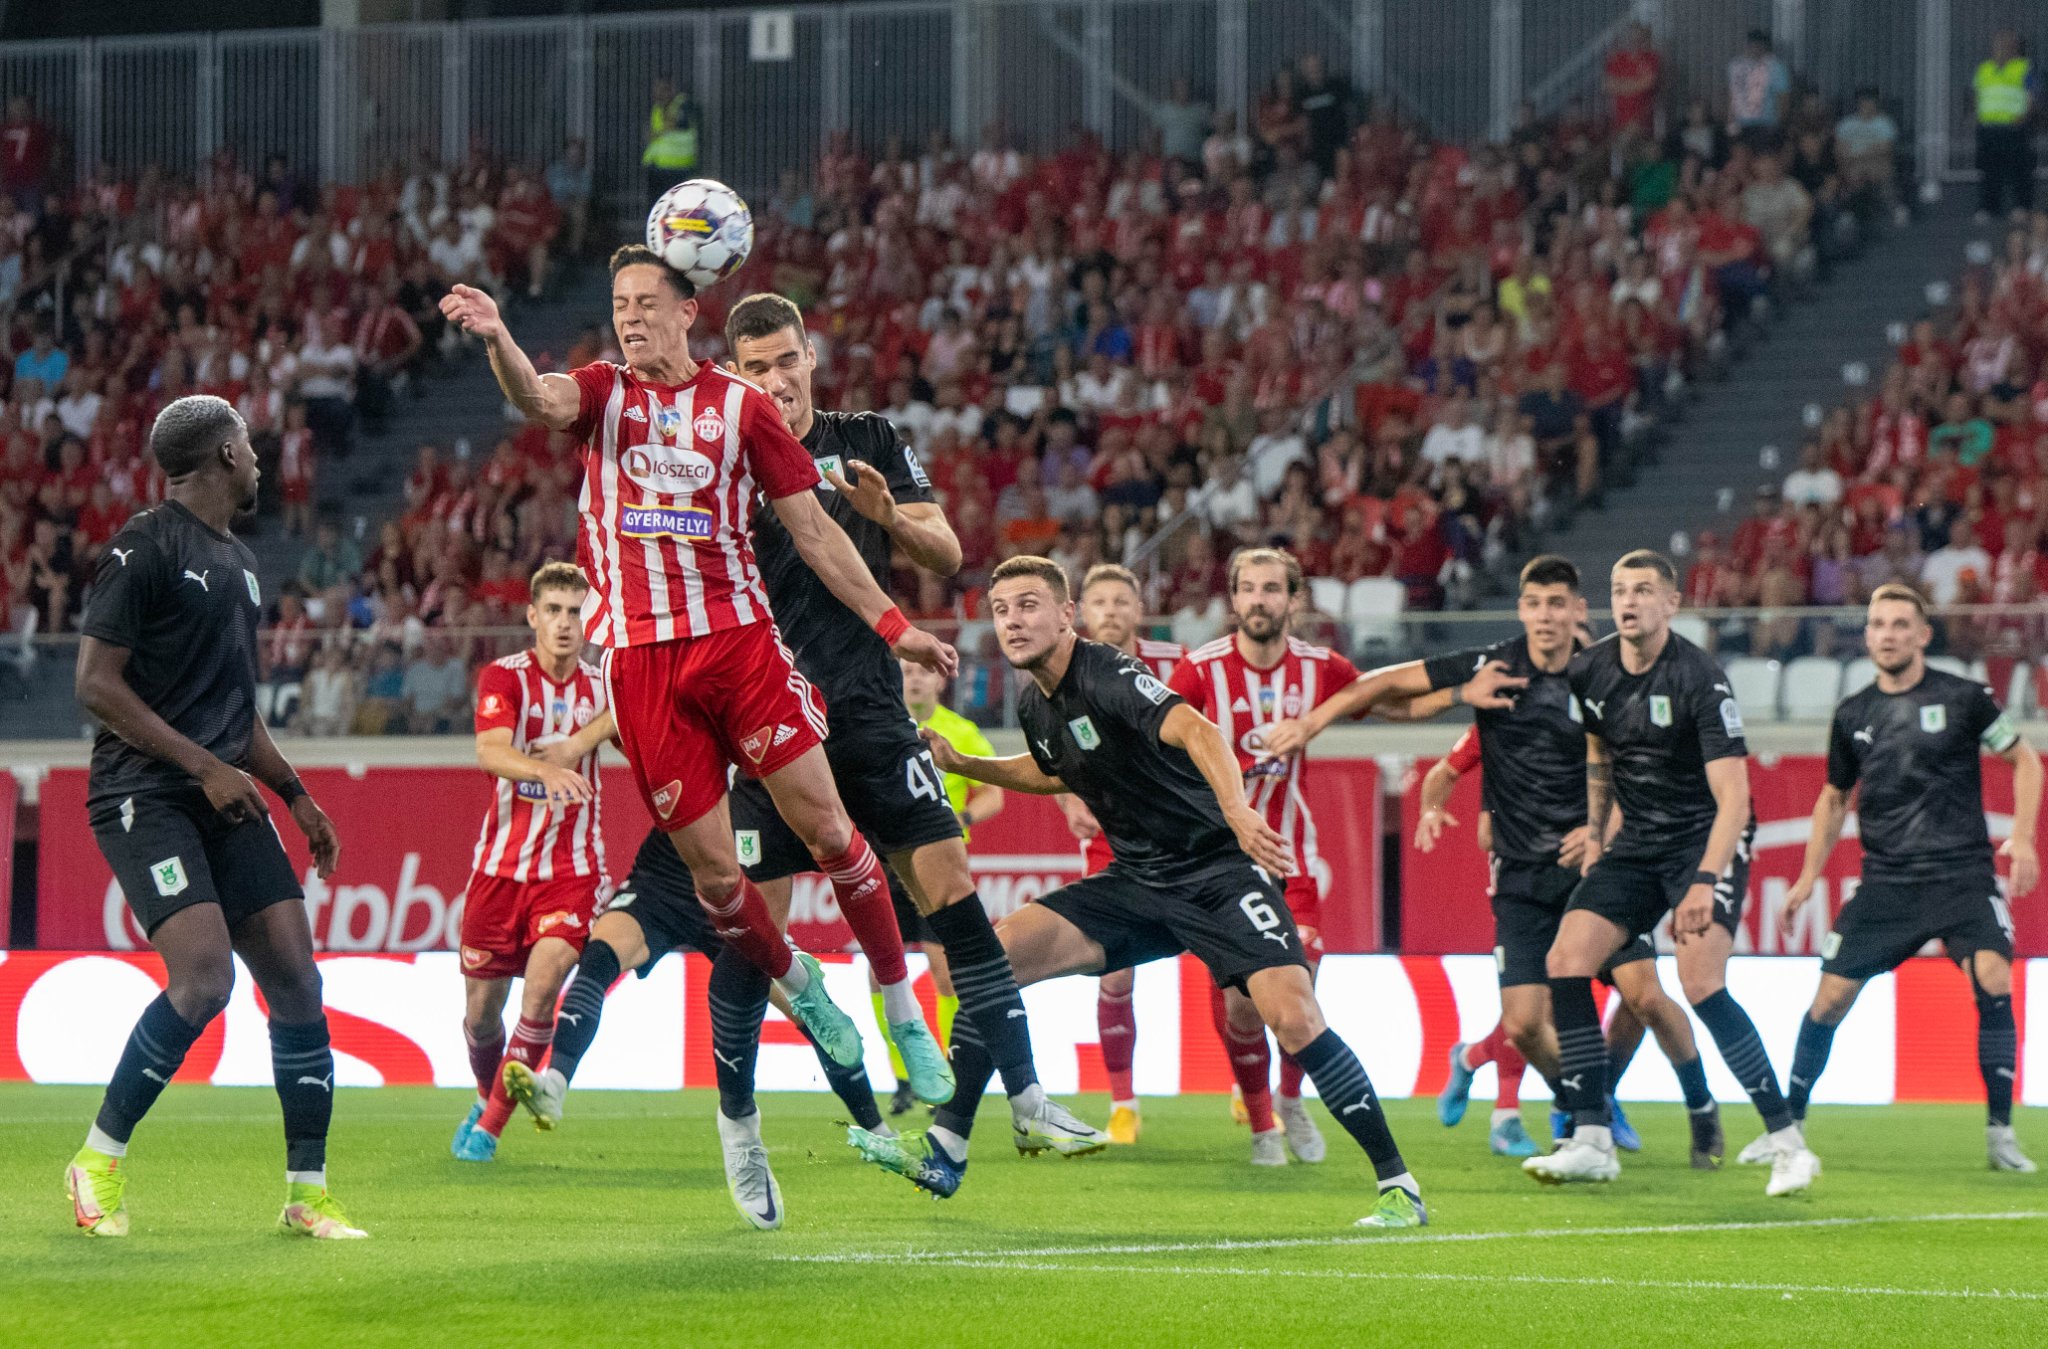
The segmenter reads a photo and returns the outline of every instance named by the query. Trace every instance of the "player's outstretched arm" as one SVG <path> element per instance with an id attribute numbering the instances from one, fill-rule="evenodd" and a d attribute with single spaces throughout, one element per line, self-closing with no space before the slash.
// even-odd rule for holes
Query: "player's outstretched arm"
<path id="1" fill-rule="evenodd" d="M 1466 683 L 1433 693 L 1425 662 L 1415 661 L 1368 671 L 1298 719 L 1278 721 L 1265 730 L 1266 751 L 1279 758 L 1301 749 L 1335 722 L 1396 706 L 1405 708 L 1395 719 L 1414 719 L 1463 704 L 1478 708 L 1499 709 L 1511 706 L 1514 692 L 1527 685 L 1527 680 L 1510 675 L 1500 662 L 1487 662 Z"/>
<path id="2" fill-rule="evenodd" d="M 131 650 L 86 635 L 81 640 L 75 678 L 75 693 L 81 706 L 112 733 L 144 754 L 176 766 L 198 782 L 214 809 L 233 824 L 261 818 L 267 813 L 260 793 L 250 775 L 223 761 L 172 727 L 136 693 L 124 676 Z"/>
<path id="3" fill-rule="evenodd" d="M 1813 807 L 1811 830 L 1800 873 L 1787 892 L 1779 917 L 1781 929 L 1790 933 L 1797 916 L 1808 904 L 1818 880 L 1840 837 L 1848 813 L 1849 793 L 1832 783 L 1825 783 Z"/>
<path id="4" fill-rule="evenodd" d="M 1218 727 L 1185 702 L 1173 706 L 1159 726 L 1159 741 L 1185 751 L 1214 793 L 1225 817 L 1244 852 L 1258 865 L 1277 876 L 1291 876 L 1295 870 L 1292 845 L 1246 802 L 1237 756 Z"/>
<path id="5" fill-rule="evenodd" d="M 818 502 L 813 492 L 807 489 L 792 495 L 776 498 L 771 504 L 802 558 L 823 581 L 830 592 L 887 641 L 895 655 L 951 677 L 957 672 L 957 652 L 949 645 L 909 624 L 873 579 L 850 539 Z"/>
<path id="6" fill-rule="evenodd" d="M 332 876 L 338 863 L 339 841 L 335 827 L 300 781 L 289 762 L 275 744 L 262 718 L 255 719 L 250 754 L 250 765 L 253 775 L 278 794 L 306 838 L 319 877 L 324 880 Z"/>
<path id="7" fill-rule="evenodd" d="M 584 727 L 567 737 L 536 749 L 532 756 L 560 768 L 572 768 L 616 736 L 616 725 L 611 709 L 605 709 Z"/>
<path id="8" fill-rule="evenodd" d="M 2011 837 L 2000 847 L 2000 854 L 2011 860 L 2010 893 L 2015 899 L 2031 893 L 2040 878 L 2034 839 L 2043 791 L 2043 766 L 2037 751 L 2023 739 L 2017 738 L 1999 755 L 2013 765 L 2015 772 L 2015 811 Z"/>
<path id="9" fill-rule="evenodd" d="M 1417 849 L 1426 853 L 1432 851 L 1443 828 L 1458 826 L 1458 821 L 1448 813 L 1447 804 L 1460 775 L 1449 757 L 1437 761 L 1426 774 L 1421 787 L 1421 813 L 1414 842 Z"/>
<path id="10" fill-rule="evenodd" d="M 582 398 L 574 380 L 561 374 L 540 375 L 509 334 L 495 301 L 484 291 L 457 283 L 439 303 L 443 316 L 483 342 L 494 374 L 507 399 L 528 418 L 556 430 L 565 430 L 577 420 Z"/>
<path id="11" fill-rule="evenodd" d="M 476 733 L 477 758 L 481 768 L 494 776 L 517 782 L 534 782 L 545 788 L 549 802 L 555 805 L 588 802 L 592 794 L 589 783 L 577 772 L 529 755 L 514 747 L 511 727 L 494 727 Z"/>
<path id="12" fill-rule="evenodd" d="M 1705 934 L 1713 920 L 1715 878 L 1721 877 L 1733 859 L 1735 849 L 1751 818 L 1751 799 L 1746 756 L 1731 756 L 1709 761 L 1705 767 L 1709 788 L 1716 802 L 1716 817 L 1693 882 L 1673 916 L 1673 934 L 1680 941 Z"/>
<path id="13" fill-rule="evenodd" d="M 936 732 L 927 727 L 919 730 L 939 771 L 997 787 L 1038 795 L 1054 795 L 1067 791 L 1065 784 L 1058 778 L 1047 775 L 1029 754 L 1001 757 L 965 756 Z"/>

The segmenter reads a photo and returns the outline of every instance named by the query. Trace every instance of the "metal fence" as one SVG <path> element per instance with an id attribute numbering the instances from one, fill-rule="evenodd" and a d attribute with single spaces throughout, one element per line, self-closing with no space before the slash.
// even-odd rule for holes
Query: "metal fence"
<path id="1" fill-rule="evenodd" d="M 1599 100 L 1602 57 L 1631 17 L 1650 22 L 1666 59 L 1665 107 L 1725 96 L 1726 64 L 1752 26 L 1769 29 L 1796 76 L 1834 103 L 1873 83 L 1917 144 L 1925 178 L 1968 173 L 1973 160 L 1970 76 L 1996 28 L 2010 24 L 2048 51 L 2048 5 L 2000 0 L 1106 0 L 905 0 L 889 3 L 791 8 L 788 54 L 765 60 L 753 42 L 759 11 L 744 10 L 0 44 L 0 95 L 26 94 L 61 133 L 76 173 L 154 165 L 188 175 L 223 145 L 251 165 L 274 153 L 328 181 L 356 180 L 427 153 L 454 162 L 476 145 L 520 162 L 545 164 L 571 135 L 588 140 L 601 192 L 626 206 L 641 195 L 640 157 L 653 80 L 669 76 L 704 109 L 703 168 L 754 195 L 772 190 L 783 171 L 808 172 L 831 133 L 845 131 L 871 153 L 895 138 L 913 149 L 938 132 L 965 146 L 995 125 L 1028 150 L 1048 150 L 1084 127 L 1121 149 L 1139 144 L 1177 76 L 1204 102 L 1248 116 L 1277 72 L 1311 51 L 1362 92 L 1387 98 L 1446 138 L 1502 136 L 1525 97 L 1544 112 Z"/>

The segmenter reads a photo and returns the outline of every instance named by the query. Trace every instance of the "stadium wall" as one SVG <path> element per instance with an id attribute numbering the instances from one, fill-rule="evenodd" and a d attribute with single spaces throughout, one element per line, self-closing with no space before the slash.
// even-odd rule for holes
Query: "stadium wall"
<path id="1" fill-rule="evenodd" d="M 1324 960 L 1319 987 L 1329 1019 L 1358 1050 L 1384 1097 L 1428 1096 L 1441 1089 L 1451 1044 L 1485 1035 L 1499 1012 L 1492 961 L 1485 956 L 1339 956 Z M 165 982 L 160 961 L 148 954 L 0 952 L 0 1081 L 102 1084 L 111 1072 L 134 1020 Z M 1970 1102 L 1983 1099 L 1973 1055 L 1975 1015 L 1966 979 L 1944 961 L 1921 959 L 1872 982 L 1838 1035 L 1833 1061 L 1814 1098 L 1817 1103 Z M 462 1034 L 463 982 L 452 952 L 320 956 L 337 1058 L 337 1085 L 473 1086 Z M 663 1090 L 714 1085 L 704 993 L 709 963 L 694 957 L 663 961 L 645 981 L 628 976 L 612 993 L 603 1031 L 578 1072 L 578 1088 Z M 1209 1019 L 1207 977 L 1185 957 L 1141 968 L 1135 994 L 1140 1034 L 1135 1086 L 1145 1096 L 1227 1091 L 1231 1077 Z M 1092 980 L 1063 978 L 1025 990 L 1039 1070 L 1051 1092 L 1105 1091 Z M 189 1054 L 178 1080 L 268 1088 L 272 1079 L 265 1018 L 246 970 L 239 970 L 231 1004 Z M 1756 1020 L 1775 1063 L 1789 1063 L 1798 1024 L 1818 977 L 1817 959 L 1738 957 L 1730 964 L 1729 986 Z M 2015 999 L 2024 1043 L 2018 1097 L 2029 1105 L 2048 1105 L 2048 999 L 2028 999 L 2030 983 L 2048 976 L 2048 959 L 2016 965 Z M 766 1090 L 825 1090 L 812 1049 L 772 1008 L 759 1061 L 759 1085 Z M 832 995 L 864 1023 L 871 1077 L 889 1080 L 887 1055 L 867 1019 L 866 968 L 856 956 L 825 962 Z M 1660 1054 L 1645 1051 L 1619 1085 L 1625 1100 L 1678 1101 L 1678 1083 Z M 1708 1055 L 1710 1081 L 1719 1098 L 1734 1105 L 1748 1098 L 1715 1055 Z M 933 989 L 920 957 L 911 958 L 929 1013 Z M 1491 1065 L 1481 1071 L 1474 1094 L 1489 1099 L 1496 1086 Z M 1661 971 L 1668 987 L 1678 986 L 1670 958 Z"/>

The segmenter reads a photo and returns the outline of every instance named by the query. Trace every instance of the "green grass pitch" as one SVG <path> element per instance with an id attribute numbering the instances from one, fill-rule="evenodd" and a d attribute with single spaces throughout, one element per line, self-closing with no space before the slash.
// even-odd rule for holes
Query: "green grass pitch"
<path id="1" fill-rule="evenodd" d="M 1808 1131 L 1827 1169 L 1808 1197 L 1767 1201 L 1762 1170 L 1689 1171 L 1679 1106 L 1642 1106 L 1632 1113 L 1646 1142 L 1617 1185 L 1564 1191 L 1539 1188 L 1484 1149 L 1485 1101 L 1457 1131 L 1439 1128 L 1428 1101 L 1390 1103 L 1407 1156 L 1426 1189 L 1435 1224 L 1421 1234 L 1370 1234 L 1351 1226 L 1370 1207 L 1370 1170 L 1325 1115 L 1331 1161 L 1260 1172 L 1219 1097 L 1151 1101 L 1141 1146 L 1077 1161 L 1015 1156 L 997 1104 L 986 1112 L 967 1186 L 943 1205 L 857 1162 L 832 1124 L 839 1106 L 824 1096 L 764 1095 L 765 1129 L 789 1214 L 784 1231 L 758 1234 L 740 1224 L 725 1195 L 708 1094 L 576 1094 L 561 1132 L 542 1136 L 517 1115 L 494 1164 L 455 1163 L 446 1146 L 467 1095 L 426 1089 L 343 1090 L 337 1101 L 330 1176 L 369 1242 L 317 1244 L 276 1234 L 283 1157 L 274 1096 L 266 1090 L 174 1086 L 139 1131 L 130 1158 L 131 1237 L 94 1242 L 73 1230 L 60 1176 L 97 1103 L 97 1089 L 0 1086 L 0 1339 L 6 1345 L 707 1345 L 1459 1344 L 2048 1344 L 2048 1176 L 1995 1175 L 1984 1168 L 1980 1111 L 1962 1106 L 1818 1109 Z M 1725 1106 L 1731 1156 L 1755 1133 L 1751 1111 Z M 2021 1139 L 2048 1153 L 2048 1117 L 2021 1111 Z M 1099 1119 L 1107 1102 L 1082 1096 L 1074 1104 Z"/>

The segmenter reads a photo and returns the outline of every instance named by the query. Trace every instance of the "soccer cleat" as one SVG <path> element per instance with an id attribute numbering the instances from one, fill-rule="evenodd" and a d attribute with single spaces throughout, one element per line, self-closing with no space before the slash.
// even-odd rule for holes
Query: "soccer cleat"
<path id="1" fill-rule="evenodd" d="M 1464 1066 L 1463 1055 L 1466 1046 L 1461 1042 L 1453 1045 L 1450 1050 L 1449 1079 L 1437 1099 L 1437 1112 L 1441 1124 L 1446 1127 L 1454 1127 L 1462 1121 L 1467 1109 L 1475 1070 Z"/>
<path id="2" fill-rule="evenodd" d="M 1574 1119 L 1569 1111 L 1554 1107 L 1549 1112 L 1549 1128 L 1554 1149 L 1569 1139 L 1574 1131 Z"/>
<path id="3" fill-rule="evenodd" d="M 1773 1159 L 1771 1173 L 1765 1192 L 1768 1197 L 1778 1197 L 1806 1191 L 1821 1173 L 1821 1161 L 1802 1141 L 1793 1146 L 1780 1148 Z"/>
<path id="4" fill-rule="evenodd" d="M 950 1101 L 955 1091 L 955 1075 L 945 1053 L 921 1019 L 889 1023 L 889 1035 L 904 1061 L 913 1092 L 919 1100 L 932 1105 L 939 1105 Z"/>
<path id="5" fill-rule="evenodd" d="M 1320 1164 L 1326 1157 L 1326 1144 L 1319 1130 L 1307 1112 L 1302 1098 L 1282 1096 L 1275 1097 L 1275 1117 L 1284 1131 L 1288 1148 L 1297 1160 L 1310 1164 Z"/>
<path id="6" fill-rule="evenodd" d="M 89 1236 L 121 1237 L 129 1234 L 129 1216 L 124 1203 L 126 1173 L 123 1167 L 124 1160 L 85 1146 L 80 1150 L 66 1167 L 65 1184 L 67 1196 L 73 1201 L 75 1224 Z"/>
<path id="7" fill-rule="evenodd" d="M 1603 1147 L 1579 1137 L 1574 1137 L 1561 1144 L 1550 1154 L 1530 1157 L 1523 1162 L 1524 1171 L 1543 1184 L 1606 1183 L 1618 1178 L 1622 1170 L 1611 1145 Z"/>
<path id="8" fill-rule="evenodd" d="M 458 1158 L 463 1157 L 468 1141 L 483 1113 L 486 1103 L 480 1099 L 473 1104 L 465 1118 L 454 1133 L 451 1142 L 451 1153 Z"/>
<path id="9" fill-rule="evenodd" d="M 858 1027 L 846 1013 L 832 1002 L 826 989 L 823 971 L 818 961 L 808 953 L 797 951 L 793 957 L 808 971 L 810 979 L 802 992 L 789 997 L 790 1008 L 797 1021 L 803 1026 L 834 1061 L 844 1067 L 853 1067 L 862 1061 L 862 1042 Z"/>
<path id="10" fill-rule="evenodd" d="M 1254 1132 L 1251 1136 L 1251 1165 L 1259 1167 L 1283 1167 L 1289 1162 L 1283 1131 L 1277 1127 L 1263 1132 Z"/>
<path id="11" fill-rule="evenodd" d="M 499 1142 L 497 1137 L 480 1128 L 472 1128 L 459 1138 L 453 1149 L 453 1155 L 458 1160 L 470 1162 L 488 1162 L 494 1159 Z"/>
<path id="12" fill-rule="evenodd" d="M 1135 1145 L 1139 1140 L 1142 1129 L 1141 1115 L 1137 1107 L 1120 1105 L 1113 1108 L 1106 1128 L 1110 1143 L 1120 1145 Z"/>
<path id="13" fill-rule="evenodd" d="M 1358 1220 L 1355 1226 L 1380 1229 L 1402 1229 L 1426 1226 L 1429 1220 L 1427 1209 L 1419 1197 L 1397 1186 L 1382 1191 L 1372 1213 Z"/>
<path id="14" fill-rule="evenodd" d="M 319 1240 L 364 1239 L 369 1233 L 352 1225 L 338 1202 L 324 1186 L 288 1183 L 286 1201 L 278 1222 L 279 1229 L 286 1234 L 304 1236 Z"/>
<path id="15" fill-rule="evenodd" d="M 783 1220 L 782 1196 L 759 1133 L 759 1114 L 744 1121 L 732 1121 L 721 1112 L 717 1120 L 729 1195 L 735 1207 L 746 1222 L 757 1230 L 776 1230 Z"/>
<path id="16" fill-rule="evenodd" d="M 891 1118 L 899 1117 L 912 1111 L 918 1103 L 909 1082 L 898 1080 L 890 1101 L 888 1113 Z"/>
<path id="17" fill-rule="evenodd" d="M 1737 1157 L 1738 1165 L 1771 1165 L 1778 1155 L 1778 1147 L 1767 1131 L 1760 1135 L 1742 1150 Z"/>
<path id="18" fill-rule="evenodd" d="M 1987 1126 L 1988 1164 L 1991 1170 L 2018 1173 L 2034 1173 L 2039 1168 L 2019 1149 L 2012 1126 Z"/>
<path id="19" fill-rule="evenodd" d="M 1627 1118 L 1618 1099 L 1610 1095 L 1608 1099 L 1611 1118 L 1610 1126 L 1611 1136 L 1617 1149 L 1629 1152 L 1638 1152 L 1641 1148 L 1641 1138 Z"/>
<path id="20" fill-rule="evenodd" d="M 1717 1104 L 1710 1104 L 1696 1112 L 1689 1112 L 1688 1119 L 1692 1137 L 1690 1162 L 1694 1170 L 1716 1170 L 1720 1168 L 1725 1151 L 1725 1141 Z"/>
<path id="21" fill-rule="evenodd" d="M 925 1132 L 888 1139 L 858 1126 L 848 1126 L 847 1141 L 866 1161 L 909 1180 L 913 1185 L 939 1199 L 949 1198 L 957 1191 L 964 1178 L 966 1160 L 956 1161 Z"/>
<path id="22" fill-rule="evenodd" d="M 550 1068 L 538 1074 L 526 1065 L 514 1060 L 506 1063 L 503 1069 L 504 1086 L 509 1097 L 532 1114 L 536 1131 L 553 1131 L 561 1121 L 567 1083 L 560 1073 Z"/>
<path id="23" fill-rule="evenodd" d="M 1084 1123 L 1056 1102 L 1046 1098 L 1032 1114 L 1020 1122 L 1013 1120 L 1013 1142 L 1019 1152 L 1029 1156 L 1050 1150 L 1066 1157 L 1082 1156 L 1101 1151 L 1109 1145 L 1109 1136 Z"/>
<path id="24" fill-rule="evenodd" d="M 1526 1130 L 1521 1119 L 1516 1115 L 1503 1120 L 1491 1127 L 1489 1135 L 1489 1149 L 1494 1155 L 1516 1158 L 1525 1158 L 1537 1155 L 1537 1146 Z"/>
<path id="25" fill-rule="evenodd" d="M 1230 1108 L 1233 1122 L 1241 1126 L 1249 1126 L 1250 1120 L 1248 1108 L 1245 1103 L 1241 1087 L 1233 1083 L 1230 1096 Z"/>

